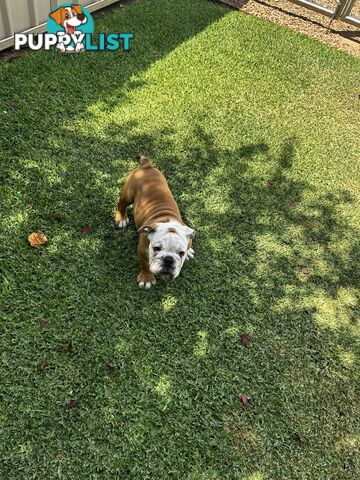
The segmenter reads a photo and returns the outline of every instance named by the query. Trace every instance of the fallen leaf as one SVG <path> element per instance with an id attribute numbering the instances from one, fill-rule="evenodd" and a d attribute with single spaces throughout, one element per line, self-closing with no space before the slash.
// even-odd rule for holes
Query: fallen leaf
<path id="1" fill-rule="evenodd" d="M 29 205 L 28 203 L 28 208 L 31 209 L 33 208 L 33 204 L 31 202 Z"/>
<path id="2" fill-rule="evenodd" d="M 67 346 L 67 350 L 68 352 L 72 352 L 73 350 L 73 346 L 71 342 L 69 342 Z"/>
<path id="3" fill-rule="evenodd" d="M 110 362 L 109 361 L 106 365 L 107 370 L 109 371 L 113 371 L 115 370 L 115 366 Z"/>
<path id="4" fill-rule="evenodd" d="M 299 268 L 301 272 L 305 275 L 308 275 L 309 273 L 309 272 L 306 266 L 304 265 L 300 265 Z"/>
<path id="5" fill-rule="evenodd" d="M 47 238 L 44 233 L 38 232 L 33 232 L 33 233 L 29 235 L 28 240 L 31 246 L 38 249 L 42 245 L 48 242 Z"/>
<path id="6" fill-rule="evenodd" d="M 89 328 L 86 330 L 86 334 L 88 335 L 92 335 L 94 333 L 94 329 L 93 328 Z"/>
<path id="7" fill-rule="evenodd" d="M 46 319 L 42 319 L 41 321 L 40 319 L 40 326 L 43 327 L 46 325 L 47 321 Z"/>
<path id="8" fill-rule="evenodd" d="M 305 441 L 305 439 L 300 433 L 296 432 L 293 435 L 293 439 L 298 443 L 304 443 Z"/>
<path id="9" fill-rule="evenodd" d="M 69 409 L 75 408 L 79 403 L 79 400 L 75 399 L 71 399 L 73 400 L 70 400 L 66 406 Z"/>
<path id="10" fill-rule="evenodd" d="M 240 339 L 241 337 L 241 343 L 243 346 L 248 347 L 249 345 L 249 337 L 245 334 L 241 334 Z"/>
<path id="11" fill-rule="evenodd" d="M 296 203 L 295 202 L 291 202 L 290 207 L 290 208 L 295 209 L 296 207 Z"/>
<path id="12" fill-rule="evenodd" d="M 39 364 L 39 369 L 44 370 L 46 368 L 46 364 L 47 363 L 43 362 Z"/>
<path id="13" fill-rule="evenodd" d="M 243 404 L 243 405 L 247 406 L 249 402 L 249 400 L 246 394 L 242 394 L 241 397 L 241 401 Z"/>
<path id="14" fill-rule="evenodd" d="M 86 234 L 86 235 L 91 233 L 91 228 L 88 226 L 84 226 L 81 228 L 81 232 L 84 234 Z"/>
<path id="15" fill-rule="evenodd" d="M 63 216 L 62 216 L 61 212 L 57 211 L 56 210 L 53 214 L 54 219 L 59 222 L 61 222 L 63 220 Z"/>
<path id="16" fill-rule="evenodd" d="M 267 187 L 270 188 L 273 186 L 273 183 L 270 179 L 267 183 Z"/>

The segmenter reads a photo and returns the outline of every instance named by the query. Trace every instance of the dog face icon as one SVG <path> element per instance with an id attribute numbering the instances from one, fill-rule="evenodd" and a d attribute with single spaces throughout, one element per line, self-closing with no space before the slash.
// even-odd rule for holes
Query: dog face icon
<path id="1" fill-rule="evenodd" d="M 83 11 L 81 6 L 73 4 L 68 7 L 61 7 L 54 11 L 49 15 L 57 24 L 62 26 L 67 34 L 72 34 L 76 31 L 76 27 L 78 27 L 83 24 L 87 22 L 87 18 Z"/>
<path id="2" fill-rule="evenodd" d="M 88 19 L 81 6 L 73 4 L 69 6 L 62 6 L 50 13 L 49 17 L 58 25 L 64 29 L 64 31 L 58 31 L 59 41 L 57 47 L 61 52 L 79 52 L 84 50 L 84 44 L 80 41 L 75 40 L 71 43 L 65 43 L 63 36 L 69 35 L 67 36 L 79 35 L 83 33 L 76 28 L 88 22 Z"/>

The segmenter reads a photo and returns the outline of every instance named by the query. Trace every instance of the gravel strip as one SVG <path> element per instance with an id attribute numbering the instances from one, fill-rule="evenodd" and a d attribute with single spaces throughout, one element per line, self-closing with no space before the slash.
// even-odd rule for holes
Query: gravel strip
<path id="1" fill-rule="evenodd" d="M 360 30 L 356 27 L 337 20 L 333 22 L 329 33 L 327 33 L 327 28 L 330 22 L 330 18 L 294 4 L 287 0 L 218 0 L 223 3 L 227 4 L 244 12 L 266 19 L 316 38 L 321 41 L 336 48 L 347 52 L 355 56 L 360 57 Z M 353 8 L 351 15 L 360 19 L 360 0 L 357 0 Z M 317 2 L 324 6 L 333 8 L 336 4 L 336 0 L 317 0 Z"/>

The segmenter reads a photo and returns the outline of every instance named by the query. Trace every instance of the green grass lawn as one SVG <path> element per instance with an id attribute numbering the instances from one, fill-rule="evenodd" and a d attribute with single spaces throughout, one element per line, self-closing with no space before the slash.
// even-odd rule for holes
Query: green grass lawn
<path id="1" fill-rule="evenodd" d="M 360 118 L 360 61 L 297 33 L 205 0 L 140 0 L 96 19 L 97 31 L 136 33 L 131 53 L 63 55 L 57 52 L 27 53 L 16 61 L 0 64 L 1 253 L 2 275 L 1 335 L 0 479 L 94 479 L 279 480 L 356 479 L 360 478 L 358 425 L 358 315 L 360 198 L 359 134 Z M 122 184 L 138 153 L 148 155 L 167 177 L 185 220 L 198 232 L 194 242 L 196 261 L 188 263 L 174 283 L 161 280 L 147 293 L 137 288 L 137 237 L 132 218 L 126 231 L 117 230 L 113 223 L 114 207 Z M 49 243 L 38 250 L 29 247 L 27 238 L 32 231 L 44 231 Z M 249 335 L 249 348 L 241 345 L 241 334 Z M 248 407 L 241 404 L 242 393 L 249 397 Z M 79 400 L 75 409 L 66 406 L 73 399 Z M 92 227 L 89 235 L 80 232 L 83 226 Z"/>

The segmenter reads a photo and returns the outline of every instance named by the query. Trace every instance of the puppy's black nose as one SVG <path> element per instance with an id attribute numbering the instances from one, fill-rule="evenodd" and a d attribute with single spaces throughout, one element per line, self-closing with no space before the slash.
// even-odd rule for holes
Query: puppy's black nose
<path id="1" fill-rule="evenodd" d="M 166 268 L 172 267 L 174 263 L 174 258 L 171 256 L 166 256 L 165 258 L 164 256 L 163 263 Z"/>
<path id="2" fill-rule="evenodd" d="M 78 20 L 83 21 L 85 19 L 85 15 L 83 14 L 77 14 L 77 16 Z"/>

